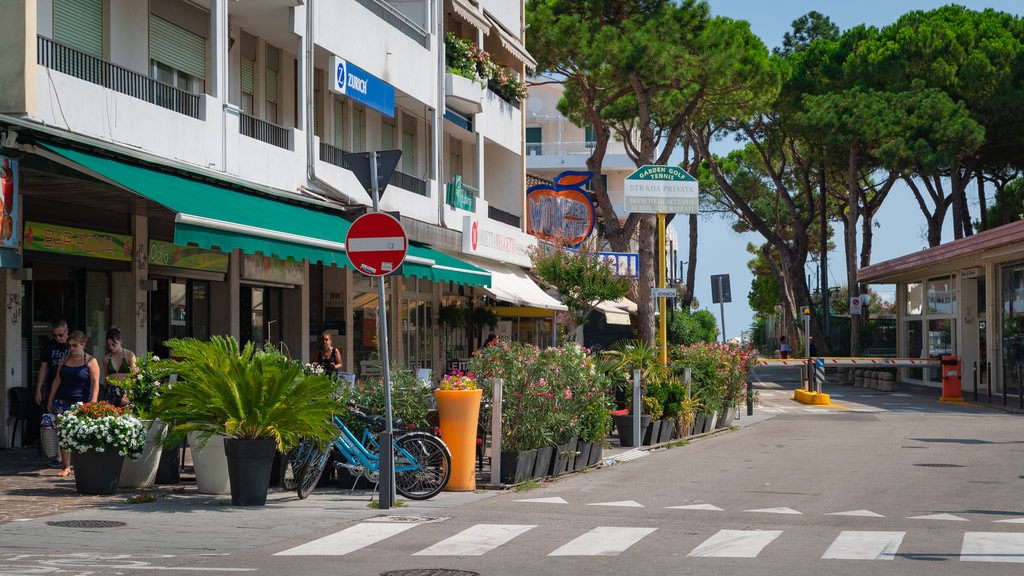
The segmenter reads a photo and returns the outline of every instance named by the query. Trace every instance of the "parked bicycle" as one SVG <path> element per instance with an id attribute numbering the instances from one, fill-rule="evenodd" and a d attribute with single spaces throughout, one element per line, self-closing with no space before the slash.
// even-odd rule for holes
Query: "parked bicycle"
<path id="1" fill-rule="evenodd" d="M 339 435 L 325 448 L 320 448 L 313 442 L 304 440 L 282 460 L 282 482 L 287 490 L 292 482 L 300 499 L 306 498 L 316 487 L 332 455 L 336 455 L 334 467 L 347 470 L 352 476 L 365 478 L 377 486 L 380 470 L 379 446 L 372 430 L 382 425 L 384 419 L 379 416 L 368 416 L 356 408 L 352 408 L 352 413 L 368 425 L 360 441 L 336 414 L 332 420 L 339 429 Z M 447 484 L 451 473 L 451 455 L 449 449 L 439 437 L 421 430 L 405 431 L 394 432 L 392 447 L 396 491 L 403 496 L 414 500 L 429 499 L 442 491 Z"/>

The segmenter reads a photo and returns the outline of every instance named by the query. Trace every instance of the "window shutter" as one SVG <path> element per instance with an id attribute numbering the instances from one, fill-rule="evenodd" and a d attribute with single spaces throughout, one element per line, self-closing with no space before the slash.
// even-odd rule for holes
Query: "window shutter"
<path id="1" fill-rule="evenodd" d="M 353 141 L 353 152 L 363 152 L 363 147 L 362 139 L 363 137 L 363 115 L 364 113 L 362 109 L 355 109 L 353 112 L 353 131 L 352 135 Z"/>
<path id="2" fill-rule="evenodd" d="M 188 74 L 200 80 L 205 80 L 205 38 L 188 31 L 157 16 L 150 14 L 150 55 L 152 59 Z"/>
<path id="3" fill-rule="evenodd" d="M 382 150 L 394 150 L 394 125 L 386 121 L 382 123 Z"/>
<path id="4" fill-rule="evenodd" d="M 247 58 L 241 58 L 241 92 L 245 94 L 254 95 L 254 75 L 255 61 Z"/>
<path id="5" fill-rule="evenodd" d="M 103 0 L 54 0 L 53 7 L 53 33 L 55 41 L 99 58 L 103 58 Z"/>
<path id="6" fill-rule="evenodd" d="M 344 128 L 344 102 L 339 99 L 335 99 L 334 112 L 334 146 L 345 150 L 346 142 Z"/>
<path id="7" fill-rule="evenodd" d="M 402 172 L 406 174 L 413 175 L 415 172 L 415 158 L 414 135 L 403 131 L 402 136 L 402 155 L 401 159 L 402 163 Z"/>

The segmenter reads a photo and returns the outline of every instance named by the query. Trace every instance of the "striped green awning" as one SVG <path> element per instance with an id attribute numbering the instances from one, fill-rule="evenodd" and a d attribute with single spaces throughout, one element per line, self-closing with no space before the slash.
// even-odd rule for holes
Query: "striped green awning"
<path id="1" fill-rule="evenodd" d="M 341 267 L 351 267 L 346 254 L 344 243 L 350 224 L 338 213 L 234 189 L 46 142 L 41 145 L 88 172 L 149 199 L 176 213 L 174 244 L 229 251 L 236 249 L 249 254 L 260 253 L 284 259 L 306 260 Z M 427 247 L 410 244 L 403 270 L 405 276 L 486 287 L 490 285 L 490 274 L 482 269 Z"/>

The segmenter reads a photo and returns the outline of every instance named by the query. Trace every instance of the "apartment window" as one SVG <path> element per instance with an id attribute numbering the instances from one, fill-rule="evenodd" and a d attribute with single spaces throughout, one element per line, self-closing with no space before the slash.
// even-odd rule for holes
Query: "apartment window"
<path id="1" fill-rule="evenodd" d="M 53 33 L 55 41 L 98 58 L 103 58 L 103 0 L 53 0 Z"/>
<path id="2" fill-rule="evenodd" d="M 596 147 L 596 132 L 593 126 L 586 126 L 585 129 L 584 140 L 585 138 L 585 147 L 588 149 L 592 149 Z"/>
<path id="3" fill-rule="evenodd" d="M 526 127 L 525 131 L 527 155 L 542 155 L 542 145 L 543 139 L 541 127 Z"/>
<path id="4" fill-rule="evenodd" d="M 182 90 L 197 94 L 204 90 L 206 60 L 205 55 L 206 39 L 157 16 L 150 14 L 150 49 L 151 75 L 158 80 Z"/>
<path id="5" fill-rule="evenodd" d="M 402 172 L 409 175 L 415 175 L 417 162 L 416 153 L 416 128 L 415 119 L 407 115 L 403 115 L 401 142 L 402 158 L 401 156 L 402 168 Z"/>
<path id="6" fill-rule="evenodd" d="M 241 50 L 240 59 L 241 97 L 240 105 L 243 112 L 250 115 L 254 115 L 255 79 L 255 72 L 257 53 L 257 41 L 256 37 L 243 31 L 241 34 Z"/>
<path id="7" fill-rule="evenodd" d="M 462 161 L 462 143 L 459 139 L 451 138 L 449 146 L 449 157 L 448 161 L 449 175 L 449 179 L 455 178 L 453 176 L 463 174 Z"/>
<path id="8" fill-rule="evenodd" d="M 381 133 L 381 150 L 391 150 L 395 149 L 394 138 L 395 127 L 393 122 L 387 119 L 382 120 Z"/>
<path id="9" fill-rule="evenodd" d="M 334 103 L 334 146 L 345 150 L 347 141 L 345 131 L 345 101 L 339 98 L 335 98 Z"/>
<path id="10" fill-rule="evenodd" d="M 279 125 L 279 94 L 280 90 L 279 77 L 281 62 L 281 50 L 271 45 L 267 45 L 266 50 L 265 107 L 265 119 L 269 122 Z"/>
<path id="11" fill-rule="evenodd" d="M 354 108 L 352 114 L 352 152 L 363 152 L 364 123 L 365 117 L 365 110 L 362 108 Z"/>

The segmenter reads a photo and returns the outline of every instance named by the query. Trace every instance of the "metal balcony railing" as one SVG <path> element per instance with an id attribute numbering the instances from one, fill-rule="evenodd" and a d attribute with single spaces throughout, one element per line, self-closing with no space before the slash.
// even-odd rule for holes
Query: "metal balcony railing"
<path id="1" fill-rule="evenodd" d="M 389 184 L 423 196 L 428 196 L 427 182 L 423 180 L 396 170 L 392 175 Z M 335 146 L 322 142 L 320 143 L 319 156 L 320 160 L 346 169 L 348 168 L 343 161 L 343 153 L 347 152 Z"/>
<path id="2" fill-rule="evenodd" d="M 428 196 L 427 182 L 414 176 L 406 174 L 396 170 L 392 175 L 389 184 L 417 194 L 423 196 Z"/>
<path id="3" fill-rule="evenodd" d="M 488 217 L 493 220 L 504 223 L 511 226 L 518 227 L 520 226 L 520 217 L 505 211 L 496 208 L 492 206 L 488 206 Z"/>
<path id="4" fill-rule="evenodd" d="M 42 66 L 104 87 L 129 96 L 196 119 L 200 119 L 200 96 L 179 89 L 99 58 L 95 57 L 49 39 L 39 36 L 37 40 L 37 63 Z"/>
<path id="5" fill-rule="evenodd" d="M 319 158 L 320 160 L 334 165 L 340 167 L 345 168 L 343 161 L 343 153 L 348 152 L 342 149 L 321 141 L 319 148 Z"/>
<path id="6" fill-rule="evenodd" d="M 526 144 L 526 152 L 528 156 L 549 156 L 572 155 L 590 155 L 596 146 L 596 141 L 570 142 L 562 142 L 553 141 L 549 142 L 531 142 Z"/>
<path id="7" fill-rule="evenodd" d="M 239 130 L 242 135 L 285 149 L 290 149 L 289 137 L 289 133 L 288 129 L 244 113 L 239 113 L 240 121 Z"/>

